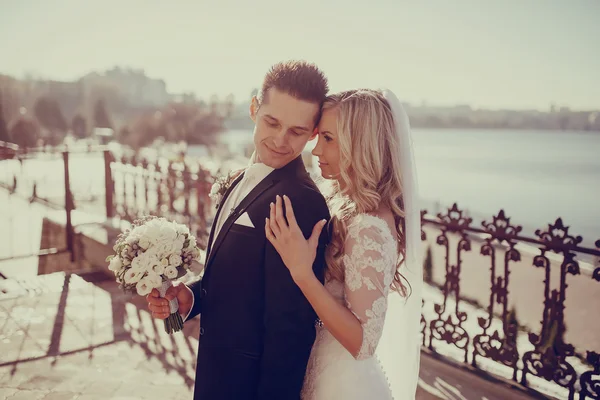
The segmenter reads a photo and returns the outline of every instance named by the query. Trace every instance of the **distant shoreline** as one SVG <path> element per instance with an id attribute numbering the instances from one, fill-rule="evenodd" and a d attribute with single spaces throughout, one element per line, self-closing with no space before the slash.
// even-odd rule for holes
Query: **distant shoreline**
<path id="1" fill-rule="evenodd" d="M 600 134 L 600 128 L 593 130 L 569 129 L 546 128 L 542 127 L 513 127 L 491 126 L 432 126 L 415 124 L 411 123 L 411 128 L 415 129 L 450 130 L 456 130 L 473 131 L 477 130 L 488 131 L 512 131 L 517 132 L 522 131 L 546 133 L 549 132 L 560 132 L 566 134 L 572 134 L 576 133 L 587 134 Z M 254 130 L 254 124 L 248 117 L 249 123 L 239 123 L 239 121 L 233 120 L 228 120 L 224 121 L 224 132 L 235 130 Z"/>

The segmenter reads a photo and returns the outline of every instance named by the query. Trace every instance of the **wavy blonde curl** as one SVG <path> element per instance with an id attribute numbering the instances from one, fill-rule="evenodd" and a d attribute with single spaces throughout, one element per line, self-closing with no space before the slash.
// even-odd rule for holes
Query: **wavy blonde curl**
<path id="1" fill-rule="evenodd" d="M 327 278 L 344 282 L 344 271 L 342 260 L 348 229 L 348 223 L 353 216 L 363 213 L 374 214 L 383 207 L 391 210 L 395 223 L 399 254 L 394 279 L 391 284 L 391 289 L 397 291 L 404 297 L 408 296 L 407 286 L 403 282 L 410 284 L 400 272 L 405 256 L 405 216 L 403 204 L 403 189 L 399 158 L 400 148 L 399 137 L 395 129 L 392 111 L 381 90 L 360 89 L 341 92 L 327 97 L 323 106 L 323 111 L 337 109 L 337 127 L 340 158 L 340 175 L 332 193 L 328 198 L 332 217 L 328 229 L 333 233 L 331 242 L 326 251 L 326 259 L 328 267 Z"/>

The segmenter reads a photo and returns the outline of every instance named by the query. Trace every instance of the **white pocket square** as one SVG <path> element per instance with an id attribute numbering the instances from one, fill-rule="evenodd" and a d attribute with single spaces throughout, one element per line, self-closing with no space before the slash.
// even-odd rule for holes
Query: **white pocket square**
<path id="1" fill-rule="evenodd" d="M 246 212 L 240 216 L 234 223 L 240 225 L 248 227 L 255 228 L 247 212 Z"/>

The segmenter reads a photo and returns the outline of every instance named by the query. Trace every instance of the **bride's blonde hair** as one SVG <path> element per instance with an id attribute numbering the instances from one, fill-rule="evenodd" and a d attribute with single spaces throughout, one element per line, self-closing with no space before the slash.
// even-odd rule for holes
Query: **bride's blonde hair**
<path id="1" fill-rule="evenodd" d="M 406 297 L 408 293 L 400 269 L 405 256 L 405 231 L 402 183 L 399 157 L 400 151 L 399 138 L 395 128 L 392 111 L 382 92 L 368 89 L 346 91 L 328 96 L 323 104 L 323 110 L 338 109 L 337 126 L 339 149 L 340 175 L 329 200 L 332 216 L 329 228 L 333 233 L 331 242 L 327 249 L 326 258 L 328 269 L 328 279 L 344 280 L 344 271 L 341 258 L 344 253 L 344 245 L 348 231 L 348 222 L 354 215 L 362 213 L 374 213 L 382 206 L 390 209 L 394 218 L 400 255 L 391 288 Z"/>

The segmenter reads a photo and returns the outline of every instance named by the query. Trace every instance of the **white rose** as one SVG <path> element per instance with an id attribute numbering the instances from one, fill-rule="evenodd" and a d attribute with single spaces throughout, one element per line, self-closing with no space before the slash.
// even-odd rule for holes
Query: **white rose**
<path id="1" fill-rule="evenodd" d="M 131 263 L 131 267 L 134 271 L 138 272 L 143 270 L 145 265 L 143 262 L 143 256 L 138 256 L 133 259 Z"/>
<path id="2" fill-rule="evenodd" d="M 148 284 L 153 288 L 160 288 L 162 284 L 162 279 L 159 275 L 152 272 L 149 272 L 145 278 L 146 279 L 148 280 Z"/>
<path id="3" fill-rule="evenodd" d="M 174 279 L 177 277 L 178 273 L 177 268 L 172 266 L 170 266 L 165 269 L 165 276 L 170 279 Z"/>
<path id="4" fill-rule="evenodd" d="M 181 253 L 185 239 L 184 236 L 178 236 L 178 238 L 173 242 L 172 251 L 176 253 Z"/>
<path id="5" fill-rule="evenodd" d="M 162 241 L 157 242 L 152 249 L 154 250 L 153 253 L 154 253 L 156 257 L 161 258 L 170 254 L 172 245 L 170 243 L 160 240 Z"/>
<path id="6" fill-rule="evenodd" d="M 132 245 L 136 242 L 138 241 L 139 237 L 140 236 L 136 235 L 131 234 L 127 237 L 126 242 L 127 244 L 131 246 Z"/>
<path id="7" fill-rule="evenodd" d="M 160 233 L 163 238 L 168 241 L 174 241 L 177 237 L 177 232 L 172 225 L 165 225 L 161 227 Z"/>
<path id="8" fill-rule="evenodd" d="M 165 257 L 160 260 L 160 265 L 161 265 L 166 268 L 167 267 L 169 266 L 169 259 Z"/>
<path id="9" fill-rule="evenodd" d="M 176 254 L 172 254 L 169 258 L 169 265 L 175 267 L 176 267 L 182 264 L 181 256 L 180 256 Z"/>
<path id="10" fill-rule="evenodd" d="M 146 251 L 142 252 L 141 251 L 138 255 L 138 257 L 142 263 L 148 263 L 151 259 L 151 255 Z"/>
<path id="11" fill-rule="evenodd" d="M 184 234 L 189 233 L 189 231 L 188 227 L 182 224 L 177 223 L 176 225 L 176 229 L 178 233 L 183 235 Z"/>
<path id="12" fill-rule="evenodd" d="M 148 226 L 144 236 L 151 244 L 156 242 L 160 236 L 160 226 L 158 225 L 151 225 L 153 226 Z"/>
<path id="13" fill-rule="evenodd" d="M 159 275 L 163 274 L 165 270 L 165 266 L 164 266 L 161 264 L 154 264 L 151 268 L 150 270 L 154 273 L 158 275 Z"/>
<path id="14" fill-rule="evenodd" d="M 148 238 L 145 236 L 141 238 L 140 239 L 138 243 L 139 247 L 145 250 L 150 246 L 150 242 Z"/>
<path id="15" fill-rule="evenodd" d="M 158 248 L 159 252 L 159 254 L 163 257 L 167 257 L 172 253 L 173 243 L 170 241 L 162 241 Z"/>
<path id="16" fill-rule="evenodd" d="M 143 253 L 148 259 L 149 261 L 158 258 L 158 249 L 155 247 L 151 247 Z"/>
<path id="17" fill-rule="evenodd" d="M 176 239 L 176 240 L 170 242 L 169 245 L 169 251 L 167 255 L 169 256 L 172 254 L 177 253 L 175 254 L 180 254 L 183 246 L 183 241 L 180 241 Z"/>
<path id="18" fill-rule="evenodd" d="M 140 225 L 142 226 L 138 226 L 131 230 L 128 236 L 128 238 L 135 237 L 140 237 L 144 234 L 146 229 L 145 225 Z"/>
<path id="19" fill-rule="evenodd" d="M 185 239 L 183 236 L 181 236 L 171 243 L 172 252 L 175 253 L 181 253 Z"/>
<path id="20" fill-rule="evenodd" d="M 125 283 L 126 283 L 130 284 L 139 282 L 142 276 L 143 272 L 141 271 L 135 271 L 132 269 L 130 269 L 125 273 L 124 278 Z"/>
<path id="21" fill-rule="evenodd" d="M 116 257 L 112 258 L 109 264 L 109 270 L 113 271 L 114 272 L 119 272 L 122 268 L 123 266 L 121 261 L 119 257 L 118 256 L 114 256 Z"/>
<path id="22" fill-rule="evenodd" d="M 145 296 L 151 292 L 152 288 L 149 282 L 147 277 L 146 277 L 144 278 L 143 278 L 137 283 L 136 288 L 138 295 L 143 296 Z"/>

